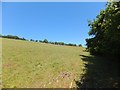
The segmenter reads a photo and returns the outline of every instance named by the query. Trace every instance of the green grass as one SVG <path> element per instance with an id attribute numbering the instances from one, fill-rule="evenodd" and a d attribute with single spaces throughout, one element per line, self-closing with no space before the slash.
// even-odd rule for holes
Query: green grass
<path id="1" fill-rule="evenodd" d="M 46 44 L 34 42 L 17 40 L 7 39 L 2 39 L 2 61 L 3 65 L 2 72 L 2 77 L 3 87 L 7 88 L 11 87 L 24 88 L 68 88 L 72 87 L 87 88 L 118 88 L 120 85 L 120 77 L 118 67 L 119 67 L 119 63 L 114 60 L 115 59 L 110 60 L 106 58 L 95 56 L 91 56 L 88 51 L 86 53 L 85 48 L 81 47 L 65 46 Z"/>
<path id="2" fill-rule="evenodd" d="M 75 85 L 75 84 L 74 80 L 78 80 L 83 73 L 84 73 L 83 69 L 85 68 L 84 66 L 84 62 L 79 55 L 84 53 L 85 55 L 90 54 L 86 52 L 83 52 L 84 48 L 80 47 L 63 46 L 47 44 L 33 42 L 17 40 L 7 39 L 3 39 L 2 42 L 3 47 L 2 48 L 2 52 L 3 68 L 2 73 L 3 71 L 3 87 L 35 87 L 33 88 L 42 87 L 48 88 L 55 87 L 64 87 L 62 88 L 74 87 Z"/>
<path id="3" fill-rule="evenodd" d="M 85 70 L 86 72 L 83 76 L 81 80 L 77 81 L 76 82 L 77 86 L 80 88 L 86 88 L 84 87 L 89 88 L 120 88 L 120 79 L 119 66 L 119 62 L 114 59 L 115 58 L 110 59 L 109 57 L 109 59 L 104 57 L 105 58 L 98 56 L 91 56 L 81 55 L 82 57 L 81 59 L 86 62 L 85 66 Z"/>
<path id="4" fill-rule="evenodd" d="M 0 90 L 2 87 L 2 39 L 0 39 Z"/>

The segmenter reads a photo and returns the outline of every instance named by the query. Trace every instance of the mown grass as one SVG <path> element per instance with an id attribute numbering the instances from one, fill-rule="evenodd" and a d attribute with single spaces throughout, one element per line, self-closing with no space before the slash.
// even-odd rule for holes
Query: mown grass
<path id="1" fill-rule="evenodd" d="M 17 40 L 7 39 L 2 39 L 2 55 L 3 67 L 2 72 L 3 77 L 2 79 L 3 83 L 3 87 L 15 87 L 20 88 L 18 87 L 27 88 L 25 87 L 34 88 L 40 88 L 38 87 L 45 88 L 62 88 L 75 87 L 75 81 L 79 79 L 81 75 L 83 75 L 85 67 L 85 61 L 81 60 L 82 56 L 78 56 L 81 54 L 89 55 L 89 53 L 88 52 L 84 52 L 82 51 L 86 48 L 80 47 L 62 46 L 56 45 L 46 44 L 34 42 Z"/>

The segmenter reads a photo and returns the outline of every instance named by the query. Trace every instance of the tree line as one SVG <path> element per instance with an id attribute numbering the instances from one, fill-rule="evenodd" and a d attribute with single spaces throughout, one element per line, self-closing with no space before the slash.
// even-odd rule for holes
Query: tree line
<path id="1" fill-rule="evenodd" d="M 35 42 L 46 43 L 50 44 L 59 45 L 72 46 L 77 46 L 81 47 L 82 45 L 81 44 L 77 45 L 78 44 L 67 43 L 69 44 L 62 42 L 53 42 L 46 40 L 48 39 L 40 40 L 36 40 L 32 39 L 28 40 L 23 37 L 23 38 L 18 37 L 20 36 L 8 35 L 1 35 L 0 33 L 0 37 L 5 38 L 13 39 L 22 40 L 31 41 Z"/>
<path id="2" fill-rule="evenodd" d="M 57 42 L 48 41 L 47 39 L 41 40 L 36 40 L 30 39 L 30 41 L 38 42 L 51 44 L 58 45 L 73 46 L 77 46 L 81 47 L 82 45 L 81 44 L 77 45 L 78 44 L 68 43 L 68 44 L 63 42 L 59 42 L 55 41 Z"/>
<path id="3" fill-rule="evenodd" d="M 12 39 L 23 40 L 27 40 L 23 37 L 24 38 L 17 37 L 19 36 L 7 35 L 1 35 L 0 33 L 0 37 Z"/>
<path id="4" fill-rule="evenodd" d="M 91 36 L 93 37 L 91 38 L 87 38 L 86 40 L 87 44 L 85 45 L 87 45 L 87 49 L 89 50 L 91 54 L 96 55 L 102 55 L 107 56 L 111 57 L 109 56 L 120 58 L 120 2 L 110 2 L 106 4 L 106 8 L 105 10 L 101 10 L 100 12 L 93 21 L 88 21 L 88 25 L 90 28 L 90 30 L 88 34 Z"/>

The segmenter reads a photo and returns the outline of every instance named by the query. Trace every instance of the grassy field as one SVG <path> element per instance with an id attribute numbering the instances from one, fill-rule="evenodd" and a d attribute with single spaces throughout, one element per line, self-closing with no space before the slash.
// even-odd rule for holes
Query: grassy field
<path id="1" fill-rule="evenodd" d="M 74 80 L 78 80 L 80 77 L 84 72 L 84 65 L 85 61 L 81 60 L 81 58 L 80 54 L 84 54 L 86 55 L 90 53 L 84 52 L 83 53 L 84 48 L 80 47 L 63 46 L 47 44 L 40 43 L 34 42 L 24 41 L 8 39 L 3 39 L 2 42 L 3 48 L 2 46 L 3 71 L 3 87 L 45 87 L 49 88 L 56 87 L 62 87 L 64 88 L 73 87 L 76 85 Z"/>
<path id="2" fill-rule="evenodd" d="M 102 57 L 91 56 L 89 53 L 85 51 L 85 48 L 81 47 L 62 46 L 56 45 L 46 44 L 34 42 L 17 40 L 7 39 L 3 39 L 2 42 L 2 64 L 2 77 L 3 87 L 14 87 L 21 88 L 19 87 L 26 88 L 70 88 L 74 87 L 85 88 L 115 88 L 120 86 L 120 80 L 119 69 L 118 71 L 119 63 L 117 62 L 113 62 L 115 61 L 114 59 L 110 60 Z"/>
<path id="3" fill-rule="evenodd" d="M 2 87 L 2 39 L 0 39 L 0 90 Z"/>

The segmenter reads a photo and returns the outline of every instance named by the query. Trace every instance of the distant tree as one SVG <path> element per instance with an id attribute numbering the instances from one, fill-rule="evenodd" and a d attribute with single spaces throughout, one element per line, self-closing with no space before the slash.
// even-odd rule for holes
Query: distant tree
<path id="1" fill-rule="evenodd" d="M 38 40 L 35 40 L 35 42 L 38 42 Z"/>
<path id="2" fill-rule="evenodd" d="M 75 43 L 74 46 L 77 46 Z"/>
<path id="3" fill-rule="evenodd" d="M 55 42 L 55 45 L 59 44 L 57 43 L 59 42 Z"/>
<path id="4" fill-rule="evenodd" d="M 64 45 L 64 42 L 59 42 L 60 45 Z"/>
<path id="5" fill-rule="evenodd" d="M 68 46 L 73 46 L 73 44 L 71 43 L 69 43 Z"/>
<path id="6" fill-rule="evenodd" d="M 48 43 L 48 40 L 46 39 L 45 38 L 43 42 L 45 43 Z"/>
<path id="7" fill-rule="evenodd" d="M 19 37 L 18 36 L 8 35 L 3 37 L 13 39 L 19 39 Z"/>
<path id="8" fill-rule="evenodd" d="M 22 40 L 26 40 L 23 36 Z"/>
<path id="9" fill-rule="evenodd" d="M 39 42 L 44 42 L 41 40 L 39 40 Z"/>
<path id="10" fill-rule="evenodd" d="M 2 34 L 0 34 L 0 37 L 2 37 Z"/>
<path id="11" fill-rule="evenodd" d="M 51 42 L 51 44 L 55 44 L 55 42 Z"/>
<path id="12" fill-rule="evenodd" d="M 82 45 L 80 44 L 77 46 L 82 47 Z"/>
<path id="13" fill-rule="evenodd" d="M 30 39 L 30 41 L 35 41 L 32 39 Z"/>
<path id="14" fill-rule="evenodd" d="M 17 36 L 10 35 L 4 36 L 6 35 L 1 35 L 1 37 L 6 38 L 12 39 L 23 40 L 27 40 L 25 38 L 21 38 Z"/>
<path id="15" fill-rule="evenodd" d="M 53 42 L 49 42 L 47 43 L 54 44 L 54 42 Z"/>
<path id="16" fill-rule="evenodd" d="M 23 38 L 19 38 L 19 40 L 26 40 L 24 37 Z"/>

